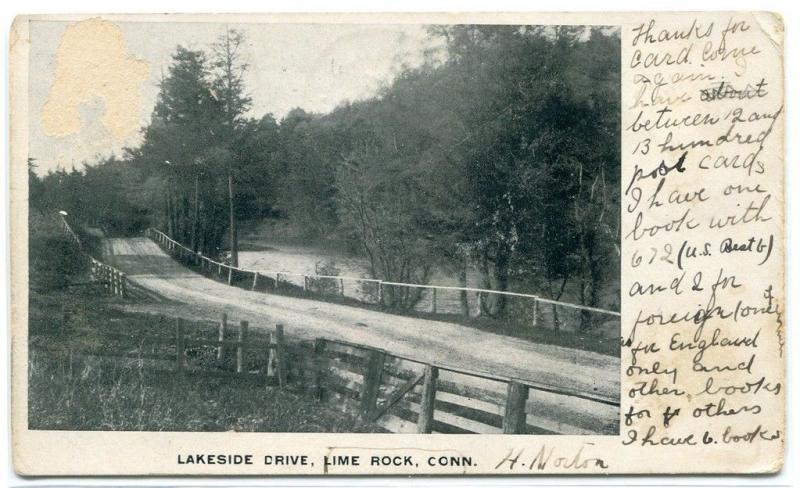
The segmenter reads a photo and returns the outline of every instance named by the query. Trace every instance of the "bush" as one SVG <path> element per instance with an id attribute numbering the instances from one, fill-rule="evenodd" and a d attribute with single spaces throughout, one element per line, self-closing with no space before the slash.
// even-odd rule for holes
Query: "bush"
<path id="1" fill-rule="evenodd" d="M 332 278 L 316 278 L 310 277 L 308 280 L 308 288 L 314 292 L 326 295 L 338 295 L 340 292 L 338 279 Z M 335 261 L 329 259 L 315 262 L 315 274 L 322 276 L 339 276 L 341 271 L 336 265 Z"/>
<path id="2" fill-rule="evenodd" d="M 80 251 L 75 244 L 65 237 L 57 236 L 43 236 L 30 241 L 29 246 L 29 273 L 31 286 L 41 289 L 61 289 L 66 287 L 87 270 L 88 264 L 87 258 Z"/>
<path id="3" fill-rule="evenodd" d="M 36 212 L 31 212 L 29 220 L 29 278 L 31 287 L 44 290 L 65 288 L 88 270 L 88 260 L 81 252 L 76 243 L 64 234 L 55 215 L 46 215 Z"/>

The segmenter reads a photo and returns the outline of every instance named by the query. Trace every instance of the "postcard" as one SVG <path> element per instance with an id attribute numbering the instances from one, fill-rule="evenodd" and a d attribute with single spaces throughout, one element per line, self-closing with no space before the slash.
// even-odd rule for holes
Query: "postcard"
<path id="1" fill-rule="evenodd" d="M 34 15 L 18 17 L 11 30 L 12 441 L 15 470 L 25 475 L 499 475 L 669 473 L 768 473 L 780 470 L 785 459 L 785 262 L 783 22 L 779 15 L 765 12 L 599 13 Z"/>

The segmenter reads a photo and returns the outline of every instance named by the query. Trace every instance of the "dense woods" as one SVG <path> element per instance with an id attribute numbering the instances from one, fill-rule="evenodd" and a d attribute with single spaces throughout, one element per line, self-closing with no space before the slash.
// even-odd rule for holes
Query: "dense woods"
<path id="1" fill-rule="evenodd" d="M 133 235 L 152 225 L 207 255 L 222 256 L 237 264 L 237 228 L 244 223 L 268 219 L 279 221 L 306 240 L 343 246 L 365 259 L 372 278 L 398 282 L 428 283 L 434 271 L 445 271 L 466 284 L 468 270 L 479 270 L 483 288 L 537 293 L 545 297 L 616 309 L 619 303 L 619 40 L 618 33 L 604 28 L 458 25 L 429 27 L 428 34 L 442 39 L 442 50 L 428 53 L 420 67 L 406 69 L 372 98 L 342 104 L 328 114 L 309 113 L 297 107 L 279 121 L 270 114 L 254 119 L 245 75 L 247 71 L 244 34 L 231 30 L 205 51 L 177 47 L 159 85 L 160 92 L 149 123 L 142 131 L 142 143 L 121 155 L 93 162 L 81 170 L 61 170 L 38 177 L 31 160 L 30 200 L 33 211 L 66 210 L 73 218 L 113 235 Z M 501 294 L 485 298 L 481 306 L 484 314 L 497 317 L 509 312 Z M 409 308 L 420 298 L 404 288 L 403 295 L 387 296 L 388 307 Z"/>

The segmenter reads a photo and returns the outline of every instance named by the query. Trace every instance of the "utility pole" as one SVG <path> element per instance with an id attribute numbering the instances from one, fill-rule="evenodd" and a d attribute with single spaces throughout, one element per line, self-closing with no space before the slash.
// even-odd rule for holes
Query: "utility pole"
<path id="1" fill-rule="evenodd" d="M 194 190 L 194 212 L 192 224 L 191 247 L 192 251 L 196 253 L 198 250 L 198 241 L 199 243 L 198 234 L 199 208 L 199 173 L 195 173 Z"/>
<path id="2" fill-rule="evenodd" d="M 167 200 L 168 227 L 168 234 L 171 238 L 175 238 L 176 229 L 176 225 L 174 204 L 172 194 L 172 184 L 171 179 L 168 179 Z"/>
<path id="3" fill-rule="evenodd" d="M 230 224 L 230 238 L 231 266 L 238 267 L 238 239 L 235 214 L 233 192 L 233 179 L 232 170 L 229 168 L 228 175 L 228 192 L 229 202 Z"/>

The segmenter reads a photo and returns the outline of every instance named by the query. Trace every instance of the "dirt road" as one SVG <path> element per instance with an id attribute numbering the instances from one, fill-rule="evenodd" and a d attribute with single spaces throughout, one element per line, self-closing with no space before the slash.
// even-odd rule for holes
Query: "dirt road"
<path id="1" fill-rule="evenodd" d="M 328 337 L 373 346 L 416 359 L 501 375 L 505 375 L 615 398 L 619 397 L 620 377 L 619 359 L 590 352 L 533 343 L 449 323 L 395 315 L 330 303 L 247 291 L 210 280 L 186 268 L 169 257 L 153 242 L 146 238 L 106 239 L 103 245 L 104 260 L 125 272 L 132 281 L 177 303 L 181 310 L 193 316 L 216 317 L 223 311 L 236 320 L 249 320 L 252 327 L 270 327 L 279 322 L 285 324 L 288 335 L 300 338 Z M 607 420 L 617 414 L 615 408 L 601 414 Z"/>

